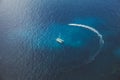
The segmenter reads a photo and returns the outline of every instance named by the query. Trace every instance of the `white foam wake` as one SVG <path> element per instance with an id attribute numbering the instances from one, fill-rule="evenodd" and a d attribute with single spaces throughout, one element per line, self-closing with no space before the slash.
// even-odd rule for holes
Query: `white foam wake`
<path id="1" fill-rule="evenodd" d="M 95 55 L 90 57 L 91 60 L 89 60 L 90 62 L 94 60 L 97 55 L 98 55 L 101 50 L 102 46 L 104 45 L 104 41 L 102 36 L 97 30 L 92 27 L 85 25 L 81 24 L 77 24 L 71 23 L 67 25 L 72 26 L 74 26 L 84 28 L 89 30 L 95 33 L 96 33 L 99 38 L 99 45 L 100 45 L 98 50 L 97 50 Z M 88 61 L 88 63 L 89 63 L 89 62 Z"/>

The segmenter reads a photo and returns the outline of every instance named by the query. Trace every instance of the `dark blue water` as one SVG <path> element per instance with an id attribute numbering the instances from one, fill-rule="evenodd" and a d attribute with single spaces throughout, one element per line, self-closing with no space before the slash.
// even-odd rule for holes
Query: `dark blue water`
<path id="1" fill-rule="evenodd" d="M 92 1 L 86 0 L 51 0 L 53 1 L 47 0 L 11 0 L 13 1 L 7 0 L 0 0 L 0 80 L 119 80 L 120 78 L 120 37 L 119 39 L 120 31 L 120 0 L 90 0 Z M 83 24 L 89 26 L 98 30 L 103 37 L 105 43 L 100 50 L 99 54 L 95 52 L 97 52 L 100 46 L 99 41 L 99 37 L 92 31 L 88 29 L 78 27 L 68 26 L 69 23 Z M 55 39 L 59 37 L 64 40 L 63 44 L 57 43 Z"/>

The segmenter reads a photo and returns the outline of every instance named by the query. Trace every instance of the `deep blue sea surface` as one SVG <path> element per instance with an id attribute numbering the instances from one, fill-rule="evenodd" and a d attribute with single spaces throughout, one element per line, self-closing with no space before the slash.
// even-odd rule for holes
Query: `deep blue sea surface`
<path id="1" fill-rule="evenodd" d="M 0 80 L 120 80 L 120 23 L 120 0 L 51 0 L 0 0 Z M 93 29 L 84 28 L 84 27 L 73 26 L 67 25 L 71 23 L 80 24 L 88 26 Z M 100 36 L 95 33 L 97 32 L 93 30 L 98 30 L 104 41 L 104 45 L 100 43 Z M 55 40 L 60 37 L 65 42 L 60 43 Z"/>

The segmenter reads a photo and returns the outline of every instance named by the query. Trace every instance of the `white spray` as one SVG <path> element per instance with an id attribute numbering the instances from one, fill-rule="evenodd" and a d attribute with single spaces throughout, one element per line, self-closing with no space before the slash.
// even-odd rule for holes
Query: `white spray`
<path id="1" fill-rule="evenodd" d="M 74 26 L 84 28 L 89 30 L 95 33 L 96 33 L 99 38 L 99 44 L 100 46 L 98 50 L 97 50 L 95 55 L 90 57 L 91 60 L 86 63 L 92 62 L 99 53 L 100 52 L 103 45 L 104 45 L 104 41 L 102 35 L 95 29 L 89 26 L 81 24 L 77 24 L 71 23 L 67 25 L 72 26 Z"/>

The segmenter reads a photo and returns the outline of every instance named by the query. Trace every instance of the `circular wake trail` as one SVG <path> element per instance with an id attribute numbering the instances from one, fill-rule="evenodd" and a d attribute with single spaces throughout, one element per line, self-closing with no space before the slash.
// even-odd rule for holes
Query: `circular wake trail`
<path id="1" fill-rule="evenodd" d="M 92 62 L 99 53 L 100 52 L 103 45 L 104 45 L 104 41 L 102 36 L 97 30 L 92 27 L 85 25 L 81 24 L 77 24 L 71 23 L 67 25 L 72 26 L 74 26 L 84 28 L 89 30 L 95 33 L 96 33 L 99 38 L 99 45 L 100 45 L 98 50 L 97 50 L 95 55 L 90 57 L 90 60 L 86 63 L 89 63 L 89 61 Z"/>

